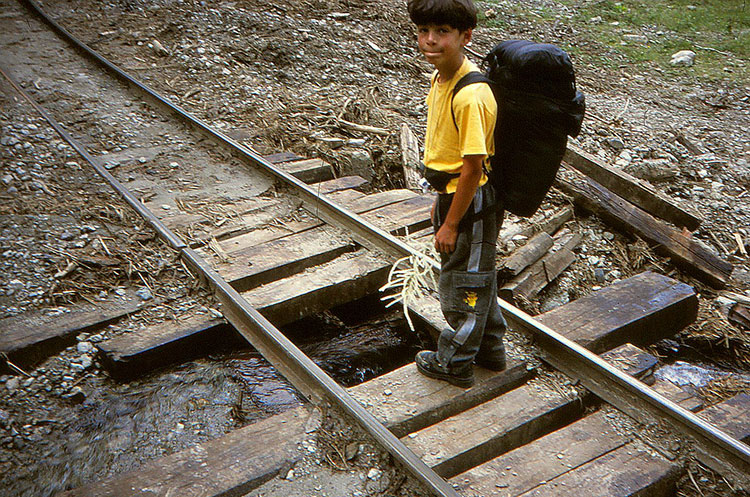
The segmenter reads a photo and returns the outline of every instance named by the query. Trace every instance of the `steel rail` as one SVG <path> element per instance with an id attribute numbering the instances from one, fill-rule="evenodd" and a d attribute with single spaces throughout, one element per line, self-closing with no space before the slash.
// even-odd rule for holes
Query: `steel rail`
<path id="1" fill-rule="evenodd" d="M 28 94 L 9 74 L 0 64 L 0 73 L 35 109 L 78 154 L 82 156 L 124 199 L 160 236 L 164 240 L 168 243 L 170 247 L 178 251 L 188 246 L 179 237 L 165 226 L 158 217 L 154 214 L 128 190 L 105 168 L 87 151 L 85 147 L 72 137 L 59 122 L 54 119 L 49 112 L 32 99 Z"/>
<path id="2" fill-rule="evenodd" d="M 643 383 L 608 363 L 592 352 L 556 332 L 519 309 L 498 298 L 506 317 L 513 323 L 533 334 L 544 355 L 543 359 L 559 370 L 575 379 L 598 396 L 642 423 L 664 423 L 666 429 L 675 429 L 678 433 L 691 439 L 696 445 L 698 458 L 716 471 L 731 477 L 745 489 L 750 489 L 750 447 L 661 395 Z"/>
<path id="3" fill-rule="evenodd" d="M 746 488 L 750 488 L 750 447 L 675 404 L 625 373 L 613 367 L 596 355 L 552 330 L 519 309 L 498 298 L 499 303 L 509 320 L 535 335 L 547 352 L 548 362 L 567 374 L 578 379 L 594 393 L 642 422 L 665 421 L 682 434 L 693 440 L 700 452 L 707 455 L 704 462 L 723 472 L 730 470 L 732 476 Z M 138 87 L 201 129 L 233 148 L 255 164 L 265 168 L 280 179 L 302 191 L 308 203 L 322 208 L 322 218 L 347 227 L 360 243 L 398 257 L 420 254 L 400 240 L 318 195 L 308 186 L 274 166 L 250 149 L 221 134 L 128 75 L 78 40 L 46 15 L 33 0 L 23 0 L 47 22 L 82 50 L 130 83 Z M 433 260 L 433 267 L 439 268 L 438 262 Z"/>
<path id="4" fill-rule="evenodd" d="M 344 227 L 357 242 L 366 247 L 379 250 L 397 258 L 410 251 L 408 246 L 379 228 L 320 195 L 308 185 L 268 161 L 252 149 L 239 143 L 217 130 L 171 101 L 111 62 L 79 40 L 62 26 L 48 16 L 34 0 L 20 0 L 64 38 L 119 78 L 148 95 L 160 105 L 167 108 L 210 137 L 229 147 L 243 158 L 267 171 L 299 193 L 312 212 L 324 221 Z M 373 244 L 373 238 L 380 240 L 380 244 Z"/>
<path id="5" fill-rule="evenodd" d="M 451 485 L 438 475 L 356 400 L 255 309 L 193 250 L 168 228 L 158 218 L 115 178 L 76 140 L 1 67 L 0 72 L 11 84 L 42 116 L 74 150 L 80 154 L 157 232 L 171 247 L 180 252 L 181 258 L 211 287 L 222 304 L 225 318 L 272 364 L 298 389 L 314 403 L 320 404 L 325 398 L 333 401 L 357 422 L 419 481 L 434 494 L 443 497 L 460 497 Z"/>

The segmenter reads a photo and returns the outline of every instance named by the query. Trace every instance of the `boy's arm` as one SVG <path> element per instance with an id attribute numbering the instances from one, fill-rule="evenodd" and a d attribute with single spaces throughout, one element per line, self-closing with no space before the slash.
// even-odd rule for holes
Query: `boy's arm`
<path id="1" fill-rule="evenodd" d="M 482 166 L 485 155 L 465 155 L 463 159 L 463 163 L 456 190 L 444 222 L 435 235 L 435 249 L 442 253 L 452 253 L 455 249 L 459 223 L 472 202 L 482 176 Z"/>

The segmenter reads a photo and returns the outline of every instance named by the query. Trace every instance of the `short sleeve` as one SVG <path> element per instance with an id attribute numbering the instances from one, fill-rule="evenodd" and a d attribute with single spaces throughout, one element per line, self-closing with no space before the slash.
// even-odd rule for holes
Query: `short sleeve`
<path id="1" fill-rule="evenodd" d="M 456 125 L 458 129 L 459 150 L 462 157 L 468 155 L 484 155 L 489 156 L 494 153 L 494 141 L 493 136 L 497 111 L 497 106 L 491 90 L 486 83 L 470 84 L 463 88 L 455 95 L 453 103 Z"/>

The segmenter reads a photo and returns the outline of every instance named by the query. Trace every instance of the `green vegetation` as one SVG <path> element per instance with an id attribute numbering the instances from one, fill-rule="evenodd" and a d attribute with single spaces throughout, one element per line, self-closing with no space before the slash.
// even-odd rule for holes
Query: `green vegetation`
<path id="1" fill-rule="evenodd" d="M 695 65 L 687 70 L 689 74 L 708 79 L 729 79 L 746 84 L 750 79 L 750 6 L 746 0 L 558 0 L 566 8 L 554 13 L 551 8 L 522 11 L 524 3 L 508 2 L 488 2 L 499 13 L 496 18 L 485 20 L 486 25 L 505 27 L 502 20 L 505 15 L 520 18 L 542 29 L 554 22 L 570 24 L 579 32 L 563 44 L 580 62 L 609 67 L 625 63 L 640 66 L 656 66 L 668 74 L 687 73 L 684 68 L 676 69 L 670 65 L 671 54 L 681 50 L 693 50 L 697 54 Z"/>

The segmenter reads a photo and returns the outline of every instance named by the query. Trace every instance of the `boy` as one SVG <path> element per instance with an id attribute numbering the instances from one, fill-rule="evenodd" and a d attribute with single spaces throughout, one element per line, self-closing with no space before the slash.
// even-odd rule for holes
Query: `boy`
<path id="1" fill-rule="evenodd" d="M 427 99 L 428 111 L 424 157 L 425 177 L 439 193 L 433 208 L 432 220 L 435 231 L 435 246 L 442 258 L 438 289 L 443 314 L 450 327 L 441 333 L 436 351 L 420 351 L 415 358 L 416 366 L 422 374 L 462 387 L 470 387 L 474 381 L 472 362 L 495 371 L 505 369 L 505 354 L 502 340 L 506 327 L 497 300 L 497 283 L 495 269 L 496 242 L 502 214 L 495 201 L 495 193 L 483 170 L 494 151 L 493 137 L 497 106 L 491 90 L 485 82 L 466 85 L 454 97 L 453 88 L 463 75 L 479 69 L 463 54 L 463 48 L 470 40 L 477 21 L 476 10 L 471 0 L 408 0 L 408 10 L 411 20 L 417 25 L 419 50 L 436 69 Z"/>

